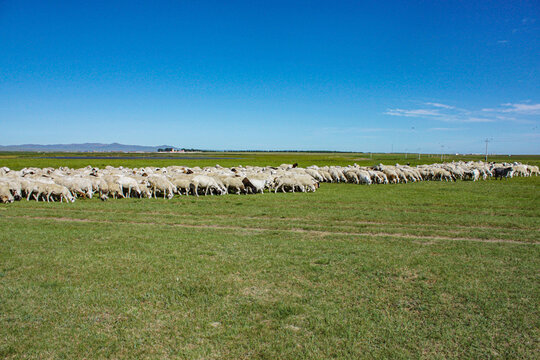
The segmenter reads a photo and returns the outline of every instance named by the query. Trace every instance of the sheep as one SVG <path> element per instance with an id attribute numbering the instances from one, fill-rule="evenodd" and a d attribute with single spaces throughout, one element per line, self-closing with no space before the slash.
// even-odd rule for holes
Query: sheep
<path id="1" fill-rule="evenodd" d="M 14 198 L 10 190 L 9 186 L 5 183 L 0 183 L 0 203 L 10 203 L 14 202 Z"/>
<path id="2" fill-rule="evenodd" d="M 319 182 L 324 182 L 324 177 L 315 169 L 314 169 L 309 168 L 304 171 L 311 176 L 316 180 Z"/>
<path id="3" fill-rule="evenodd" d="M 463 174 L 462 179 L 465 180 L 478 181 L 478 180 L 480 176 L 480 171 L 476 169 L 470 169 L 472 170 L 467 170 L 463 172 Z"/>
<path id="4" fill-rule="evenodd" d="M 20 200 L 22 197 L 22 193 L 21 184 L 19 180 L 14 178 L 8 177 L 3 177 L 5 178 L 0 178 L 0 181 L 4 183 L 9 188 L 11 193 L 12 193 L 14 200 Z"/>
<path id="5" fill-rule="evenodd" d="M 385 174 L 381 172 L 373 170 L 368 169 L 367 171 L 371 178 L 373 184 L 373 182 L 374 182 L 378 184 L 388 184 L 388 180 Z"/>
<path id="6" fill-rule="evenodd" d="M 301 192 L 311 191 L 315 191 L 318 185 L 311 177 L 307 175 L 302 175 L 290 176 L 281 176 L 275 179 L 274 186 L 274 192 L 277 193 L 281 189 L 282 192 L 286 192 L 287 189 L 294 193 L 297 188 Z"/>
<path id="7" fill-rule="evenodd" d="M 141 191 L 138 183 L 135 179 L 128 176 L 121 175 L 123 176 L 120 176 L 116 177 L 115 182 L 120 185 L 121 189 L 121 193 L 122 197 L 125 197 L 130 198 L 132 193 L 130 192 L 135 191 L 137 195 L 140 195 Z M 127 190 L 126 195 L 124 195 L 123 191 L 124 191 Z"/>
<path id="8" fill-rule="evenodd" d="M 501 163 L 463 162 L 457 162 L 415 166 L 396 164 L 392 166 L 379 164 L 372 167 L 362 167 L 356 164 L 345 167 L 335 166 L 301 168 L 286 163 L 279 167 L 241 166 L 226 168 L 220 166 L 194 167 L 173 166 L 164 168 L 146 167 L 133 169 L 120 167 L 116 168 L 108 166 L 103 169 L 88 166 L 81 169 L 61 168 L 25 168 L 19 171 L 0 168 L 0 181 L 3 193 L 2 202 L 11 202 L 24 197 L 28 200 L 32 198 L 38 201 L 74 201 L 76 195 L 91 198 L 94 193 L 99 193 L 101 199 L 105 201 L 109 198 L 121 198 L 134 196 L 171 198 L 176 194 L 208 195 L 233 193 L 237 194 L 264 193 L 265 188 L 275 192 L 305 192 L 316 191 L 320 182 L 345 182 L 359 184 L 381 184 L 423 181 L 445 181 L 486 179 L 492 176 L 496 178 L 505 177 L 539 175 L 538 167 L 517 163 Z M 9 195 L 5 194 L 7 188 Z"/>
<path id="9" fill-rule="evenodd" d="M 186 196 L 187 195 L 188 195 L 190 191 L 191 183 L 193 176 L 189 175 L 179 175 L 181 176 L 177 176 L 170 178 L 170 180 L 177 189 L 178 194 L 181 194 L 183 190 Z"/>
<path id="10" fill-rule="evenodd" d="M 115 199 L 119 197 L 124 198 L 126 197 L 123 193 L 123 189 L 121 185 L 115 182 L 108 182 L 107 185 L 108 192 L 102 195 L 112 196 Z"/>
<path id="11" fill-rule="evenodd" d="M 165 176 L 161 175 L 152 175 L 147 178 L 155 199 L 157 197 L 157 193 L 160 192 L 163 194 L 163 198 L 171 199 L 177 191 L 176 186 L 168 180 Z M 139 189 L 139 195 L 141 192 L 139 187 Z"/>
<path id="12" fill-rule="evenodd" d="M 364 171 L 366 170 L 355 169 L 355 171 L 359 181 L 358 183 L 360 184 L 364 184 L 371 185 L 372 183 L 371 177 L 369 173 L 370 172 Z"/>
<path id="13" fill-rule="evenodd" d="M 39 201 L 41 197 L 45 195 L 47 192 L 47 185 L 54 184 L 56 184 L 54 182 L 50 181 L 51 182 L 40 181 L 36 181 L 34 182 L 33 182 L 31 190 L 28 192 L 27 197 L 27 201 L 29 200 L 32 195 L 34 199 L 34 200 Z"/>
<path id="14" fill-rule="evenodd" d="M 48 203 L 52 195 L 54 202 L 54 197 L 58 197 L 61 201 L 66 200 L 66 202 L 74 202 L 75 200 L 74 196 L 71 193 L 67 187 L 61 185 L 53 184 L 46 184 L 45 188 L 47 192 L 47 196 L 46 197 Z"/>
<path id="15" fill-rule="evenodd" d="M 382 172 L 384 173 L 390 183 L 396 184 L 399 183 L 399 177 L 397 173 L 396 172 L 389 169 L 384 169 Z"/>
<path id="16" fill-rule="evenodd" d="M 433 178 L 437 180 L 442 181 L 443 179 L 446 181 L 453 181 L 454 179 L 451 173 L 448 171 L 444 169 L 440 168 L 436 168 L 435 170 L 434 168 L 434 174 Z"/>
<path id="17" fill-rule="evenodd" d="M 293 178 L 297 181 L 299 188 L 301 189 L 305 189 L 306 192 L 315 192 L 316 190 L 319 186 L 318 182 L 308 175 L 298 175 Z"/>
<path id="18" fill-rule="evenodd" d="M 274 181 L 274 193 L 277 193 L 281 188 L 282 192 L 286 192 L 286 189 L 290 189 L 293 193 L 296 185 L 296 183 L 293 177 L 289 176 L 279 176 L 281 177 L 277 177 Z"/>
<path id="19" fill-rule="evenodd" d="M 242 184 L 243 182 L 245 188 L 253 193 L 264 193 L 264 190 L 266 186 L 266 180 L 263 180 L 245 177 L 242 181 Z"/>
<path id="20" fill-rule="evenodd" d="M 57 184 L 62 185 L 68 188 L 72 194 L 79 196 L 87 197 L 91 199 L 93 194 L 93 186 L 92 182 L 88 179 L 79 177 L 67 177 L 55 176 L 53 179 Z"/>
<path id="21" fill-rule="evenodd" d="M 360 182 L 356 173 L 356 172 L 351 169 L 347 169 L 349 170 L 345 170 L 343 173 L 349 183 L 359 184 Z"/>
<path id="22" fill-rule="evenodd" d="M 192 178 L 192 181 L 190 185 L 190 189 L 192 189 L 194 195 L 199 196 L 199 187 L 205 191 L 204 194 L 207 195 L 209 191 L 211 195 L 214 189 L 217 193 L 222 194 L 227 190 L 220 187 L 214 178 L 209 176 L 203 175 L 197 175 Z"/>
<path id="23" fill-rule="evenodd" d="M 508 178 L 512 178 L 513 176 L 513 168 L 511 167 L 498 167 L 493 169 L 493 171 L 495 179 L 499 178 L 500 179 L 504 178 L 502 177 Z"/>
<path id="24" fill-rule="evenodd" d="M 228 193 L 245 194 L 246 192 L 247 194 L 245 185 L 243 181 L 242 177 L 222 176 L 221 180 L 226 188 L 227 186 Z"/>
<path id="25" fill-rule="evenodd" d="M 526 166 L 520 164 L 513 166 L 513 168 L 514 171 L 513 176 L 521 176 L 525 177 L 529 176 L 529 171 L 528 171 Z"/>

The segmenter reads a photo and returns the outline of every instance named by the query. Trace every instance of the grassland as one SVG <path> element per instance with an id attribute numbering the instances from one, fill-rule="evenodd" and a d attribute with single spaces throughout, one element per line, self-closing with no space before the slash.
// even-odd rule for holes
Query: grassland
<path id="1" fill-rule="evenodd" d="M 380 163 L 387 164 L 404 164 L 409 163 L 413 165 L 440 162 L 442 157 L 444 161 L 463 160 L 484 160 L 482 155 L 459 155 L 421 154 L 419 159 L 418 154 L 343 153 L 308 153 L 304 152 L 290 153 L 245 152 L 239 153 L 231 152 L 171 153 L 145 153 L 141 154 L 125 153 L 20 153 L 0 152 L 0 166 L 7 166 L 14 170 L 18 170 L 24 167 L 56 167 L 65 166 L 73 168 L 85 167 L 89 165 L 102 168 L 108 165 L 130 167 L 152 166 L 163 167 L 173 165 L 200 166 L 213 166 L 217 164 L 228 167 L 240 165 L 275 166 L 285 163 L 297 163 L 303 167 L 311 165 L 335 165 L 344 166 L 357 163 L 363 166 L 368 166 Z M 540 164 L 540 156 L 532 155 L 509 156 L 503 155 L 489 156 L 489 161 L 507 162 L 518 161 L 535 165 Z M 159 159 L 166 156 L 170 159 Z M 67 157 L 73 157 L 73 159 L 64 159 Z M 102 157 L 111 157 L 106 159 Z"/>
<path id="2" fill-rule="evenodd" d="M 146 358 L 225 359 L 490 358 L 535 358 L 540 350 L 539 283 L 540 177 L 501 181 L 442 183 L 437 182 L 368 186 L 325 183 L 316 193 L 210 197 L 177 197 L 172 200 L 132 199 L 112 201 L 82 200 L 72 204 L 21 202 L 0 206 L 0 358 Z M 206 160 L 74 160 L 36 159 L 35 153 L 4 159 L 0 153 L 0 167 L 49 166 L 121 165 L 132 166 L 174 164 L 200 165 L 275 164 L 298 161 L 301 165 L 394 162 L 406 163 L 403 155 L 331 154 L 241 154 L 226 154 L 240 159 Z M 519 160 L 539 164 L 539 156 Z M 432 156 L 419 162 L 440 161 Z"/>

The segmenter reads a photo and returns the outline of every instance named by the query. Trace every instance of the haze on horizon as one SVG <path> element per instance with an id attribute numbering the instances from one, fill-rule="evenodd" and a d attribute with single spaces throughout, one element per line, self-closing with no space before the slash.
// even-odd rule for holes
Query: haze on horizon
<path id="1" fill-rule="evenodd" d="M 0 109 L 1 145 L 29 144 L 114 143 L 149 145 L 168 144 L 179 147 L 207 149 L 316 149 L 371 152 L 480 153 L 484 150 L 486 138 L 490 139 L 490 153 L 540 154 L 540 6 L 538 1 L 419 2 L 293 1 L 254 2 L 250 1 L 158 1 L 150 3 L 127 2 L 21 1 L 0 1 Z"/>

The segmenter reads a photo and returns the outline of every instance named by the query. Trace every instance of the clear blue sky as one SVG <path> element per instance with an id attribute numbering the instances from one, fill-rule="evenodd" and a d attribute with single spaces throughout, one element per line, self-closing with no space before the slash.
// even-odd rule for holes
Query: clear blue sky
<path id="1" fill-rule="evenodd" d="M 0 1 L 0 144 L 104 142 L 220 149 L 317 149 L 361 151 L 483 152 L 485 138 L 491 138 L 491 151 L 501 153 L 540 153 L 540 2 L 534 1 L 267 1 Z"/>

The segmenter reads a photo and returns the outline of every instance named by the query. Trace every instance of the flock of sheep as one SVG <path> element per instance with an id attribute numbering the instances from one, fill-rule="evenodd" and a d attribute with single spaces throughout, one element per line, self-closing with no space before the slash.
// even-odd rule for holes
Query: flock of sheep
<path id="1" fill-rule="evenodd" d="M 439 164 L 421 165 L 414 167 L 403 165 L 388 166 L 380 164 L 372 167 L 363 167 L 356 164 L 344 167 L 334 166 L 300 168 L 295 164 L 283 164 L 277 167 L 242 166 L 227 168 L 219 166 L 201 168 L 197 167 L 173 166 L 161 168 L 150 167 L 140 168 L 116 168 L 108 166 L 104 169 L 90 167 L 75 169 L 65 167 L 57 168 L 25 168 L 19 171 L 13 171 L 6 167 L 0 168 L 0 203 L 6 203 L 21 199 L 41 201 L 59 201 L 74 202 L 77 197 L 91 198 L 98 193 L 101 199 L 138 197 L 143 198 L 160 197 L 171 199 L 176 195 L 213 195 L 262 193 L 266 190 L 276 192 L 314 192 L 321 182 L 340 182 L 370 185 L 422 181 L 444 181 L 469 180 L 476 181 L 480 179 L 538 175 L 539 167 L 516 163 L 453 162 Z"/>

